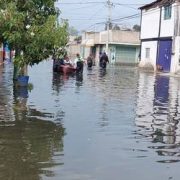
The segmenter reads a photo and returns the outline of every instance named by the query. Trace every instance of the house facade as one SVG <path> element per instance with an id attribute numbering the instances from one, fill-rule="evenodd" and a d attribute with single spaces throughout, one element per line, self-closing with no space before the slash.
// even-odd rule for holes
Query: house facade
<path id="1" fill-rule="evenodd" d="M 138 58 L 140 49 L 139 33 L 138 32 L 130 31 L 114 30 L 110 30 L 109 33 L 109 39 L 108 52 L 107 53 L 109 57 L 110 63 L 115 64 L 124 64 L 133 65 L 138 64 L 139 60 Z M 100 32 L 84 32 L 82 36 L 82 41 L 81 46 L 82 44 L 82 50 L 83 58 L 87 58 L 90 53 L 94 56 L 97 63 L 98 63 L 99 59 L 99 53 L 101 52 L 105 52 L 106 50 L 107 37 L 108 37 L 107 31 L 102 31 Z"/>
<path id="2" fill-rule="evenodd" d="M 69 39 L 69 41 L 67 45 L 67 49 L 68 55 L 70 59 L 75 59 L 76 58 L 76 54 L 79 53 L 81 53 L 81 41 L 80 39 L 79 41 L 77 36 L 70 36 Z"/>
<path id="3" fill-rule="evenodd" d="M 155 71 L 157 70 L 165 72 L 176 73 L 180 71 L 180 0 L 157 0 L 140 8 L 141 12 L 141 31 L 140 35 L 141 43 L 140 67 L 146 67 L 147 63 L 151 65 Z"/>

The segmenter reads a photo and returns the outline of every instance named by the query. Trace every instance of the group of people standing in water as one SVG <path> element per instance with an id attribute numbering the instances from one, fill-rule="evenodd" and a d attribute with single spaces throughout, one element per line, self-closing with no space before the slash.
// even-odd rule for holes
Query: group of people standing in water
<path id="1" fill-rule="evenodd" d="M 106 53 L 104 52 L 105 53 L 100 53 L 99 56 L 99 66 L 104 69 L 106 68 L 106 64 L 109 63 L 109 59 Z M 90 68 L 92 67 L 94 63 L 93 56 L 90 54 L 87 58 L 87 67 Z"/>
<path id="2" fill-rule="evenodd" d="M 93 55 L 91 54 L 87 57 L 86 61 L 81 57 L 79 53 L 78 54 L 77 52 L 76 57 L 73 62 L 72 62 L 66 54 L 64 57 L 64 58 L 59 60 L 55 59 L 54 58 L 54 63 L 53 68 L 54 70 L 60 66 L 63 65 L 68 65 L 72 67 L 76 68 L 77 71 L 83 71 L 84 64 L 86 64 L 88 69 L 91 69 L 94 64 L 95 66 L 95 63 Z M 106 69 L 106 66 L 108 62 L 109 64 L 109 60 L 107 55 L 104 51 L 104 53 L 100 53 L 99 56 L 99 64 L 100 68 L 105 69 Z"/>

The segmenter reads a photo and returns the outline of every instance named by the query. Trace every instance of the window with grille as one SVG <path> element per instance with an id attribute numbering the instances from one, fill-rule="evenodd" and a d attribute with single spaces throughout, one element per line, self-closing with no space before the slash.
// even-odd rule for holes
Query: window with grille
<path id="1" fill-rule="evenodd" d="M 145 53 L 146 53 L 145 56 L 148 60 L 150 57 L 150 48 L 146 48 Z"/>
<path id="2" fill-rule="evenodd" d="M 171 19 L 172 7 L 172 5 L 167 5 L 169 6 L 165 6 L 164 9 L 164 20 Z"/>

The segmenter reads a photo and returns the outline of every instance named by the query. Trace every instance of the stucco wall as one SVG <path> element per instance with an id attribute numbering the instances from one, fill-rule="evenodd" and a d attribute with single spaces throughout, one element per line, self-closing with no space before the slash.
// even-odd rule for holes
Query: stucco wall
<path id="1" fill-rule="evenodd" d="M 67 51 L 68 49 L 68 54 L 71 59 L 74 59 L 75 58 L 77 53 L 81 53 L 81 45 L 79 44 L 72 44 L 68 46 Z"/>
<path id="2" fill-rule="evenodd" d="M 177 36 L 175 39 L 174 44 L 175 42 L 175 46 L 174 53 L 173 52 L 171 59 L 172 57 L 171 62 L 171 72 L 175 73 L 179 72 L 177 73 L 180 73 L 180 36 Z"/>
<path id="3" fill-rule="evenodd" d="M 120 43 L 123 44 L 140 44 L 139 33 L 140 32 L 128 31 L 112 30 L 110 30 L 109 33 L 109 42 L 112 44 Z M 100 44 L 105 44 L 107 40 L 107 31 L 104 31 L 100 32 Z"/>
<path id="4" fill-rule="evenodd" d="M 142 42 L 141 51 L 141 59 L 140 66 L 143 66 L 149 63 L 153 65 L 154 69 L 156 68 L 157 51 L 157 41 L 149 41 L 145 42 Z M 150 48 L 150 57 L 148 58 L 146 58 L 146 48 Z"/>
<path id="5" fill-rule="evenodd" d="M 140 38 L 143 39 L 155 38 L 158 37 L 159 27 L 160 11 L 160 9 L 156 8 L 152 9 L 151 9 L 147 11 L 143 10 L 142 12 L 141 27 L 141 33 Z"/>
<path id="6" fill-rule="evenodd" d="M 166 37 L 173 36 L 174 34 L 174 20 L 175 10 L 176 6 L 174 4 L 172 7 L 172 11 L 171 18 L 166 20 L 164 20 L 164 8 L 162 8 L 162 12 L 161 23 L 161 28 L 160 37 Z"/>
<path id="7" fill-rule="evenodd" d="M 150 9 L 146 11 L 144 10 L 142 11 L 142 15 L 141 32 L 141 39 L 145 39 L 156 38 L 158 37 L 159 30 L 160 14 L 160 8 L 158 7 L 159 8 Z M 172 11 L 171 18 L 165 20 L 164 17 L 164 7 L 162 7 L 161 18 L 161 25 L 160 29 L 161 29 L 160 33 L 160 37 L 169 37 L 174 35 L 175 13 L 177 6 L 175 3 L 173 6 L 172 4 Z"/>

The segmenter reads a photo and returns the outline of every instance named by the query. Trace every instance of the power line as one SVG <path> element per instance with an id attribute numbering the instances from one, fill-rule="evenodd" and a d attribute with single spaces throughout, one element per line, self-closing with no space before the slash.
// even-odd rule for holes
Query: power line
<path id="1" fill-rule="evenodd" d="M 114 21 L 119 21 L 123 20 L 132 19 L 140 16 L 142 14 L 138 13 L 133 15 L 128 16 L 115 19 L 111 20 Z"/>
<path id="2" fill-rule="evenodd" d="M 129 16 L 122 17 L 120 18 L 112 19 L 111 22 L 118 21 L 127 20 L 139 17 L 141 15 L 139 12 L 138 14 L 134 14 Z M 108 22 L 106 21 L 102 22 L 94 23 L 96 24 L 104 24 Z"/>
<path id="3" fill-rule="evenodd" d="M 112 4 L 124 6 L 130 6 L 128 5 L 133 6 L 142 6 L 146 4 L 139 4 L 125 3 L 114 3 Z"/>
<path id="4" fill-rule="evenodd" d="M 73 9 L 71 5 L 70 8 L 72 9 L 68 9 L 68 11 L 71 11 L 71 13 L 75 10 L 89 8 L 94 7 L 94 5 L 92 4 L 90 5 L 85 6 L 81 7 L 83 6 L 74 8 Z M 76 13 L 76 12 L 75 11 L 75 13 Z M 81 12 L 81 14 L 82 14 L 82 13 Z"/>
<path id="5" fill-rule="evenodd" d="M 141 15 L 139 12 L 138 14 L 134 14 L 132 15 L 119 18 L 113 19 L 110 21 L 116 23 L 116 21 L 122 21 L 131 19 L 136 18 L 141 16 Z M 159 9 L 154 10 L 156 9 L 152 9 L 150 10 L 149 10 L 146 12 L 145 13 L 143 16 L 145 16 L 151 13 L 155 13 L 159 11 Z M 94 24 L 89 27 L 91 27 L 95 25 L 101 25 L 107 23 L 107 21 L 103 21 L 105 22 L 99 22 Z M 174 5 L 171 7 L 180 7 L 180 5 Z"/>
<path id="6" fill-rule="evenodd" d="M 134 14 L 132 15 L 123 17 L 114 19 L 111 20 L 111 24 L 117 24 L 117 21 L 120 21 L 121 22 L 125 20 L 128 20 L 139 17 L 141 15 L 139 14 Z M 105 22 L 98 22 L 91 25 L 84 29 L 89 29 L 94 27 L 95 26 L 99 26 L 103 25 L 107 23 L 107 21 L 103 21 Z"/>
<path id="7" fill-rule="evenodd" d="M 130 5 L 124 5 L 120 4 L 122 5 L 118 4 L 114 4 L 117 5 L 124 7 L 130 8 L 134 10 L 137 10 L 137 8 L 133 7 Z"/>
<path id="8" fill-rule="evenodd" d="M 76 5 L 89 4 L 106 4 L 106 2 L 78 2 L 72 3 L 68 2 L 70 3 L 66 2 L 68 3 L 56 2 L 56 4 L 67 5 Z"/>
<path id="9" fill-rule="evenodd" d="M 75 7 L 71 10 L 77 9 L 75 8 L 79 9 L 83 8 L 83 5 L 87 5 L 87 9 L 90 6 L 95 6 L 95 7 L 99 5 L 101 6 L 101 5 L 105 6 L 106 5 L 110 11 L 109 10 L 109 15 L 106 21 L 105 22 L 105 18 L 96 17 L 94 20 L 96 20 L 97 23 L 94 23 L 94 25 L 98 25 L 107 24 L 107 25 L 114 22 L 115 23 L 121 21 L 123 21 L 139 17 L 140 15 L 141 14 L 136 14 L 129 16 L 112 19 L 111 16 L 111 8 L 114 7 L 119 7 L 121 6 L 129 8 L 136 10 L 135 6 L 142 6 L 146 4 L 130 3 L 123 3 L 113 2 L 113 0 L 104 0 L 104 2 L 96 1 L 92 1 L 84 2 L 81 0 L 79 1 L 81 2 L 58 2 L 56 3 L 58 7 L 65 5 L 73 5 L 68 7 Z M 82 19 L 81 17 L 75 18 L 70 19 L 70 20 L 75 21 L 83 21 L 82 23 L 84 24 L 85 20 L 86 22 L 85 13 L 83 13 L 82 15 Z M 89 24 L 90 22 L 93 18 L 99 12 L 97 12 L 86 18 Z M 100 19 L 104 22 L 97 22 L 97 20 L 101 20 Z M 109 9 L 109 5 L 111 5 L 111 6 Z M 75 11 L 71 11 L 71 13 L 73 12 Z M 107 3 L 110 2 L 110 4 Z M 81 14 L 79 13 L 78 13 L 79 15 Z M 74 16 L 73 14 L 72 17 Z M 86 8 L 85 6 L 84 8 Z M 110 15 L 110 19 L 109 17 Z M 87 14 L 86 15 L 87 17 Z"/>
<path id="10" fill-rule="evenodd" d="M 92 1 L 88 1 L 90 2 L 74 2 L 76 3 L 70 2 L 65 2 L 67 3 L 60 2 L 56 2 L 56 4 L 67 5 L 75 5 L 90 4 L 107 4 L 107 2 Z M 146 4 L 144 4 L 140 3 L 142 4 L 138 3 L 140 4 L 136 3 L 137 4 L 133 3 L 134 4 L 130 3 L 118 3 L 114 2 L 116 3 L 111 2 L 115 5 L 128 6 L 142 6 Z"/>

